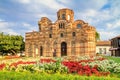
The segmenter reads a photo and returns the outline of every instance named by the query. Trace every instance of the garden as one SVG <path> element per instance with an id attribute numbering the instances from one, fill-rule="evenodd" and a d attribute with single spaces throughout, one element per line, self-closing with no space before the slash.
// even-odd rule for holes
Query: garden
<path id="1" fill-rule="evenodd" d="M 0 76 L 1 80 L 119 80 L 120 78 L 120 64 L 115 58 L 98 56 L 94 57 L 85 56 L 83 57 L 70 56 L 70 57 L 52 58 L 45 58 L 41 57 L 35 58 L 24 58 L 6 59 L 2 59 L 0 63 Z M 120 60 L 120 58 L 116 59 L 119 60 Z M 114 60 L 115 59 L 115 62 Z"/>

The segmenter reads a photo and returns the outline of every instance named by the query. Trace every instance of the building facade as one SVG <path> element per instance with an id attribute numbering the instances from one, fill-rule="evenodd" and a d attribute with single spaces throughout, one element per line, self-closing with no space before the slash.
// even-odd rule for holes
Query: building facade
<path id="1" fill-rule="evenodd" d="M 82 56 L 87 55 L 94 56 L 95 54 L 96 47 L 95 32 L 96 32 L 95 27 L 91 26 L 87 23 L 86 23 L 82 20 L 75 20 L 74 22 L 74 14 L 73 10 L 65 8 L 64 9 L 60 9 L 57 13 L 57 19 L 53 24 L 51 20 L 46 17 L 43 17 L 38 21 L 39 31 L 27 32 L 25 36 L 25 52 L 26 56 L 31 57 L 43 56 L 48 57 L 46 56 L 50 57 L 54 56 L 58 57 L 65 56 Z"/>
<path id="2" fill-rule="evenodd" d="M 111 56 L 120 56 L 120 36 L 118 36 L 111 39 L 111 46 L 110 50 L 111 52 Z"/>
<path id="3" fill-rule="evenodd" d="M 111 54 L 110 47 L 111 49 L 111 42 L 109 41 L 97 41 L 96 46 L 96 53 L 99 54 L 107 56 L 110 56 Z"/>

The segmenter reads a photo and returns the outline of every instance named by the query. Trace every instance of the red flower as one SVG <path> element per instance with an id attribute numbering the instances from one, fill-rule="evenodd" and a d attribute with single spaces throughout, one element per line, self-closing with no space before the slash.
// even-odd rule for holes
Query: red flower
<path id="1" fill-rule="evenodd" d="M 5 66 L 4 62 L 3 64 L 0 64 L 0 70 L 2 70 Z"/>
<path id="2" fill-rule="evenodd" d="M 41 64 L 42 63 L 45 63 L 56 62 L 55 60 L 49 59 L 40 59 Z"/>
<path id="3" fill-rule="evenodd" d="M 20 64 L 35 64 L 37 63 L 33 61 L 29 62 L 31 61 L 27 62 L 29 61 L 26 62 L 20 61 L 13 63 L 9 66 L 11 67 L 12 66 L 16 67 Z"/>

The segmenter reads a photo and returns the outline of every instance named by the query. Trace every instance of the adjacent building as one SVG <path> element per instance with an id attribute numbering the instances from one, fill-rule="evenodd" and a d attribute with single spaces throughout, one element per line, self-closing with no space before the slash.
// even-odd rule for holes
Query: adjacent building
<path id="1" fill-rule="evenodd" d="M 111 55 L 114 56 L 120 56 L 120 36 L 118 36 L 111 39 L 111 49 L 110 47 Z"/>
<path id="2" fill-rule="evenodd" d="M 101 54 L 106 56 L 110 56 L 111 54 L 110 47 L 111 49 L 111 42 L 109 41 L 97 41 L 96 46 L 96 52 L 97 54 Z"/>
<path id="3" fill-rule="evenodd" d="M 68 56 L 81 56 L 88 55 L 92 56 L 96 55 L 95 50 L 96 52 L 96 45 L 95 34 L 96 30 L 95 27 L 91 26 L 87 23 L 82 20 L 74 20 L 74 14 L 73 10 L 65 8 L 64 9 L 60 9 L 57 13 L 57 19 L 54 23 L 49 19 L 46 17 L 42 17 L 38 22 L 39 31 L 37 31 L 27 32 L 25 36 L 25 50 L 26 56 L 31 57 L 43 56 L 48 57 L 46 56 L 50 57 L 57 56 L 55 57 Z"/>

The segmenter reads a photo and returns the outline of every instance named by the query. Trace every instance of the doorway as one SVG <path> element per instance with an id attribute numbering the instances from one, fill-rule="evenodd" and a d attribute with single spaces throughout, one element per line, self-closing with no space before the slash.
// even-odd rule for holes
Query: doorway
<path id="1" fill-rule="evenodd" d="M 62 42 L 61 45 L 61 56 L 67 56 L 67 43 L 66 42 Z"/>
<path id="2" fill-rule="evenodd" d="M 43 48 L 44 47 L 40 46 L 40 56 L 43 56 Z"/>

